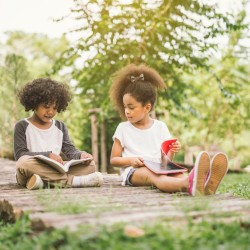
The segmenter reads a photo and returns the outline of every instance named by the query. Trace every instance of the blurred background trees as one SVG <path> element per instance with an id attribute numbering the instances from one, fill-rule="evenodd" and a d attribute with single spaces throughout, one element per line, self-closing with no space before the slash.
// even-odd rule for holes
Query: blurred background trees
<path id="1" fill-rule="evenodd" d="M 204 149 L 211 152 L 222 150 L 229 154 L 231 168 L 249 165 L 250 157 L 248 153 L 250 144 L 246 139 L 249 135 L 249 105 L 250 100 L 247 95 L 249 88 L 249 47 L 243 42 L 248 40 L 248 24 L 246 20 L 246 9 L 247 1 L 242 1 L 239 9 L 229 12 L 223 12 L 216 6 L 216 2 L 208 1 L 150 1 L 143 0 L 133 1 L 123 1 L 111 0 L 107 1 L 91 0 L 82 1 L 73 0 L 70 17 L 78 20 L 78 26 L 71 31 L 78 37 L 74 42 L 70 42 L 64 37 L 52 40 L 45 36 L 36 34 L 10 33 L 6 45 L 10 54 L 5 54 L 5 59 L 2 63 L 0 80 L 6 84 L 1 89 L 1 94 L 8 91 L 8 96 L 15 100 L 16 88 L 35 77 L 47 75 L 70 84 L 75 94 L 74 99 L 68 110 L 58 117 L 64 120 L 69 128 L 71 137 L 78 147 L 91 152 L 91 127 L 89 115 L 89 110 L 95 108 L 102 109 L 98 114 L 98 126 L 105 123 L 106 146 L 108 159 L 112 142 L 112 136 L 117 125 L 121 120 L 110 102 L 108 93 L 112 77 L 115 71 L 129 63 L 144 63 L 156 69 L 163 76 L 168 89 L 160 94 L 155 112 L 157 117 L 166 122 L 174 137 L 178 137 L 183 145 L 183 151 L 176 160 L 184 161 L 185 156 L 194 149 L 194 155 L 197 150 Z M 13 78 L 7 85 L 7 73 L 4 69 L 11 69 L 7 64 L 7 58 L 11 56 L 22 57 L 22 74 L 16 83 Z M 10 124 L 12 128 L 14 120 L 25 116 L 17 103 L 7 107 L 11 102 L 2 100 L 8 119 L 0 120 L 1 124 Z M 1 134 L 1 152 L 5 151 L 3 147 L 6 136 Z M 15 113 L 12 109 L 15 105 L 20 109 L 14 119 Z"/>
<path id="2" fill-rule="evenodd" d="M 50 69 L 60 55 L 68 46 L 68 42 L 65 37 L 58 39 L 49 39 L 46 35 L 38 34 L 27 34 L 20 31 L 8 32 L 7 36 L 8 38 L 5 43 L 1 47 L 2 60 L 0 62 L 0 91 L 1 95 L 0 102 L 2 115 L 0 117 L 1 132 L 0 137 L 0 157 L 6 157 L 13 158 L 13 131 L 16 121 L 28 115 L 20 104 L 17 98 L 17 91 L 26 83 L 37 77 L 46 76 L 46 72 Z M 60 80 L 60 77 L 56 76 L 54 77 Z"/>

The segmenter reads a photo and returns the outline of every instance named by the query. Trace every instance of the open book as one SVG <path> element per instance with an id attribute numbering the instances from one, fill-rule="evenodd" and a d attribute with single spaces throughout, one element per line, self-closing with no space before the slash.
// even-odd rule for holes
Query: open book
<path id="1" fill-rule="evenodd" d="M 73 159 L 69 161 L 67 161 L 64 165 L 50 158 L 43 155 L 36 155 L 35 158 L 40 160 L 46 163 L 56 169 L 58 172 L 63 173 L 68 172 L 69 168 L 74 165 L 75 165 L 88 161 L 92 160 L 92 158 L 78 159 Z"/>
<path id="2" fill-rule="evenodd" d="M 187 168 L 181 166 L 173 162 L 168 158 L 167 154 L 170 149 L 170 145 L 177 140 L 175 139 L 171 139 L 173 140 L 168 140 L 163 142 L 161 145 L 161 162 L 156 162 L 148 160 L 144 160 L 144 165 L 153 172 L 157 174 L 170 174 L 187 172 Z"/>

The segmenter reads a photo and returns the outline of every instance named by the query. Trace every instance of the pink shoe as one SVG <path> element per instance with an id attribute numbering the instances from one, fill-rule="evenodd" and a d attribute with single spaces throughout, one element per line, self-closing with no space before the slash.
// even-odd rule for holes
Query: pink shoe
<path id="1" fill-rule="evenodd" d="M 192 196 L 200 195 L 204 195 L 205 191 L 204 188 L 206 179 L 209 171 L 210 165 L 210 158 L 207 152 L 203 151 L 201 151 L 198 155 L 196 159 L 194 167 L 189 174 L 189 183 L 190 185 L 188 189 L 188 193 Z"/>
<path id="2" fill-rule="evenodd" d="M 205 195 L 211 195 L 215 194 L 222 180 L 226 174 L 228 170 L 228 161 L 227 156 L 223 153 L 218 153 L 214 155 L 211 161 L 210 172 L 205 184 Z"/>

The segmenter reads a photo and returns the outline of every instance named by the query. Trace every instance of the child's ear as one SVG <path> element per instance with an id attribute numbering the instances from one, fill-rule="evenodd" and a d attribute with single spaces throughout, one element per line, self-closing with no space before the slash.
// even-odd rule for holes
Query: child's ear
<path id="1" fill-rule="evenodd" d="M 152 109 L 152 107 L 151 103 L 147 103 L 145 107 L 147 112 L 150 112 Z"/>

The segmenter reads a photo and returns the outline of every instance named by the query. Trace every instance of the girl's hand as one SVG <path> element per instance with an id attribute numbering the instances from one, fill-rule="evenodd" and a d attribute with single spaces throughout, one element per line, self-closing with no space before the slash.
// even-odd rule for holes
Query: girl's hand
<path id="1" fill-rule="evenodd" d="M 139 157 L 131 157 L 130 160 L 130 166 L 136 167 L 135 168 L 144 166 L 143 158 Z"/>
<path id="2" fill-rule="evenodd" d="M 173 153 L 178 153 L 180 151 L 181 147 L 181 143 L 177 140 L 177 141 L 173 143 L 169 146 L 170 148 L 170 152 Z"/>
<path id="3" fill-rule="evenodd" d="M 62 160 L 61 156 L 53 153 L 50 153 L 49 155 L 49 159 L 50 158 L 62 164 L 64 164 L 63 160 Z"/>

